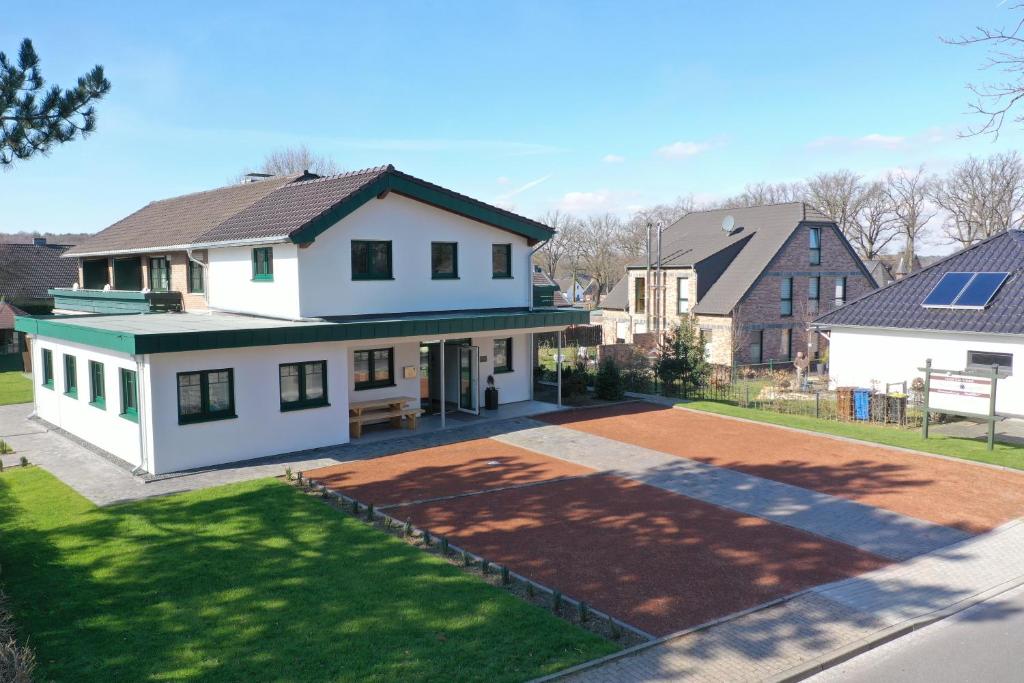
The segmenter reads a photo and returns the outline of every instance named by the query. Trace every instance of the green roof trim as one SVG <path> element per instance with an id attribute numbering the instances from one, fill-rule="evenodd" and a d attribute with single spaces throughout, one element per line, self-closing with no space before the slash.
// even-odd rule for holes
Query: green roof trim
<path id="1" fill-rule="evenodd" d="M 430 184 L 393 170 L 383 174 L 314 219 L 291 233 L 289 237 L 293 243 L 308 243 L 314 241 L 317 236 L 374 198 L 390 191 L 525 237 L 532 243 L 549 239 L 554 232 L 541 224 L 502 210 L 466 196 Z"/>
<path id="2" fill-rule="evenodd" d="M 130 354 L 135 353 L 135 337 L 132 333 L 117 332 L 69 322 L 67 317 L 47 317 L 15 316 L 15 330 L 42 337 L 48 337 Z M 89 316 L 81 316 L 86 321 Z"/>
<path id="3" fill-rule="evenodd" d="M 434 314 L 405 318 L 385 318 L 316 323 L 306 323 L 246 329 L 156 332 L 143 334 L 98 328 L 73 322 L 74 318 L 39 318 L 20 316 L 16 318 L 15 329 L 29 334 L 69 341 L 131 354 L 164 353 L 286 344 L 365 340 L 398 337 L 430 338 L 439 335 L 564 326 L 589 323 L 589 312 L 575 309 L 553 310 L 518 310 L 468 311 Z M 153 314 L 147 318 L 175 314 Z"/>

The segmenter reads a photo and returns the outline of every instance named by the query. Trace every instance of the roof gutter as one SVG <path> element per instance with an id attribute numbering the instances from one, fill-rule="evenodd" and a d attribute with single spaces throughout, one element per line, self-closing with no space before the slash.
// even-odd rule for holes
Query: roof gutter
<path id="1" fill-rule="evenodd" d="M 217 242 L 199 242 L 174 245 L 166 245 L 147 247 L 89 252 L 63 253 L 60 258 L 77 258 L 139 254 L 168 251 L 186 251 L 198 249 L 202 249 L 258 245 L 291 243 L 287 236 L 277 236 L 273 237 Z"/>
<path id="2" fill-rule="evenodd" d="M 986 336 L 1007 337 L 1017 339 L 1021 339 L 1024 335 L 1018 333 L 1000 332 L 988 332 L 968 330 L 935 329 L 925 328 L 913 328 L 844 324 L 812 323 L 808 326 L 813 329 L 823 330 L 840 329 L 865 330 L 874 330 L 890 332 L 915 333 L 922 333 L 940 335 L 955 335 Z"/>

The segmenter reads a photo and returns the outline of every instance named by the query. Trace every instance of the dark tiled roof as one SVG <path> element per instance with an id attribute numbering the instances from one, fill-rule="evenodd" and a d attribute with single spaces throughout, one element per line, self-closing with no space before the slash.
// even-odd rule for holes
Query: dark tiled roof
<path id="1" fill-rule="evenodd" d="M 289 184 L 255 202 L 198 237 L 195 241 L 199 243 L 210 243 L 286 237 L 333 207 L 350 198 L 360 189 L 392 170 L 392 166 L 383 166 L 329 177 L 317 178 Z"/>
<path id="2" fill-rule="evenodd" d="M 802 202 L 788 203 L 753 207 L 722 209 L 688 214 L 666 229 L 662 238 L 662 263 L 664 267 L 681 267 L 692 266 L 731 246 L 744 242 L 738 253 L 712 287 L 692 309 L 697 314 L 728 315 L 783 246 L 802 221 L 832 223 L 827 217 Z M 722 229 L 723 218 L 730 215 L 735 219 L 735 227 L 729 234 Z M 647 267 L 644 261 L 632 267 Z"/>
<path id="3" fill-rule="evenodd" d="M 106 254 L 129 251 L 140 251 L 188 245 L 196 242 L 199 237 L 270 194 L 300 177 L 299 175 L 290 175 L 254 182 L 242 183 L 213 190 L 195 193 L 153 202 L 100 232 L 91 238 L 68 250 L 67 255 Z"/>
<path id="4" fill-rule="evenodd" d="M 68 249 L 68 245 L 44 245 L 0 243 L 0 296 L 11 300 L 48 298 L 48 288 L 70 286 L 77 281 L 77 264 L 72 260 L 60 258 Z"/>
<path id="5" fill-rule="evenodd" d="M 1008 334 L 1024 334 L 1024 232 L 1013 230 L 1001 234 L 945 258 L 915 273 L 862 297 L 818 318 L 814 323 L 823 327 L 846 326 Z M 923 307 L 921 303 L 945 272 L 1009 272 L 1010 276 L 984 310 L 963 310 Z"/>
<path id="6" fill-rule="evenodd" d="M 600 302 L 600 308 L 612 310 L 626 310 L 628 303 L 628 274 L 619 280 Z"/>
<path id="7" fill-rule="evenodd" d="M 320 231 L 366 201 L 370 191 L 414 192 L 433 201 L 463 208 L 467 215 L 487 216 L 477 219 L 527 234 L 532 238 L 546 239 L 552 232 L 548 226 L 403 173 L 388 165 L 326 177 L 300 175 L 282 176 L 154 202 L 116 223 L 67 253 L 73 256 L 235 243 L 256 240 L 292 239 L 299 242 L 309 241 Z"/>

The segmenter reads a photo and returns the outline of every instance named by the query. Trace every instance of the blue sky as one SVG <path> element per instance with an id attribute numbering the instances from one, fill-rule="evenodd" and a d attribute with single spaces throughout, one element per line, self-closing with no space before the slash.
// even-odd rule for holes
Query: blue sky
<path id="1" fill-rule="evenodd" d="M 98 230 L 154 199 L 222 185 L 274 149 L 302 142 L 351 170 L 385 163 L 468 194 L 534 216 L 555 208 L 586 212 L 621 211 L 687 194 L 710 199 L 736 193 L 748 182 L 793 180 L 844 166 L 871 177 L 923 162 L 939 172 L 969 154 L 986 154 L 1020 146 L 1022 133 L 1008 128 L 998 141 L 956 137 L 967 124 L 965 82 L 981 78 L 982 50 L 945 46 L 937 37 L 1013 20 L 999 0 L 979 2 L 704 2 L 513 2 L 263 3 L 251 0 L 243 3 L 47 3 L 45 9 L 25 2 L 4 9 L 0 49 L 12 54 L 23 37 L 32 37 L 49 81 L 65 84 L 97 62 L 104 65 L 114 90 L 99 107 L 98 132 L 0 175 L 0 230 Z"/>

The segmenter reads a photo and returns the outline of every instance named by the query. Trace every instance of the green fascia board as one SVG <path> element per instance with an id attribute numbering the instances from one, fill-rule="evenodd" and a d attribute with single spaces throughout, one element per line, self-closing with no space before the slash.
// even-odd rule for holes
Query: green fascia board
<path id="1" fill-rule="evenodd" d="M 292 232 L 289 236 L 292 242 L 301 244 L 314 241 L 317 236 L 375 197 L 390 191 L 525 237 L 532 243 L 549 239 L 554 233 L 535 223 L 500 211 L 495 208 L 461 195 L 423 184 L 411 178 L 392 171 L 382 175 L 311 221 Z"/>
<path id="2" fill-rule="evenodd" d="M 57 339 L 129 354 L 136 353 L 135 346 L 136 338 L 134 334 L 101 329 L 67 322 L 68 318 L 46 317 L 15 316 L 15 328 L 18 332 Z"/>
<path id="3" fill-rule="evenodd" d="M 97 329 L 75 324 L 67 318 L 36 318 L 20 316 L 16 318 L 16 329 L 30 334 L 70 341 L 131 354 L 164 353 L 261 346 L 362 340 L 405 337 L 429 338 L 446 334 L 466 334 L 484 331 L 564 326 L 589 323 L 589 312 L 576 309 L 488 313 L 482 312 L 478 315 L 443 315 L 408 320 L 366 320 L 253 329 L 136 334 Z"/>

